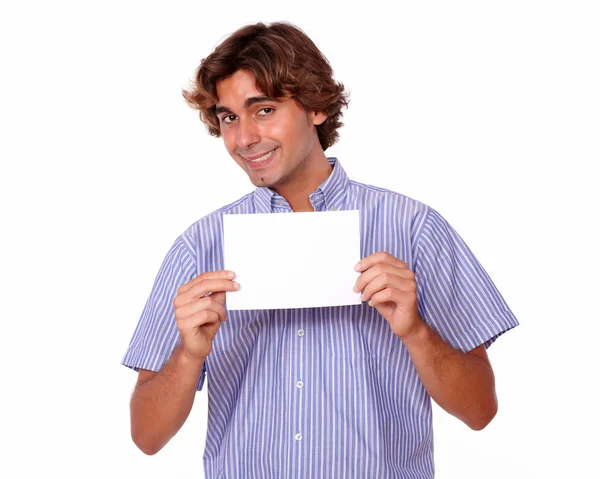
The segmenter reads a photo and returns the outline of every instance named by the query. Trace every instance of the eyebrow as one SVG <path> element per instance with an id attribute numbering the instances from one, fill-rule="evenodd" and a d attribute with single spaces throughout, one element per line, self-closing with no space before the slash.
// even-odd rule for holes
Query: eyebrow
<path id="1" fill-rule="evenodd" d="M 244 107 L 246 109 L 250 108 L 253 104 L 260 103 L 270 101 L 276 101 L 275 99 L 267 96 L 253 96 L 255 97 L 250 97 L 245 100 Z M 232 111 L 228 108 L 224 106 L 215 106 L 215 114 L 217 115 L 221 113 L 227 113 L 232 114 Z"/>

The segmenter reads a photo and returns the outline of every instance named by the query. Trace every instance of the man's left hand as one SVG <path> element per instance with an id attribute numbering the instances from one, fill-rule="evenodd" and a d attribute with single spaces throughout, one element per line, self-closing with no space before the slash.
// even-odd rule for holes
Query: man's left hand
<path id="1" fill-rule="evenodd" d="M 377 309 L 380 314 L 387 320 L 392 330 L 400 339 L 404 339 L 417 331 L 422 324 L 422 320 L 419 315 L 417 305 L 417 287 L 414 274 L 408 267 L 406 263 L 384 251 L 380 251 L 362 259 L 354 269 L 362 273 L 357 280 L 354 291 L 362 291 L 361 299 Z"/>

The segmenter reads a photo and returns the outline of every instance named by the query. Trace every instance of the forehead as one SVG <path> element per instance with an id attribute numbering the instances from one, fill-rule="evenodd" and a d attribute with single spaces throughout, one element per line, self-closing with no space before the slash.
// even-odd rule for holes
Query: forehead
<path id="1" fill-rule="evenodd" d="M 234 74 L 227 78 L 216 83 L 216 91 L 218 99 L 217 105 L 222 105 L 231 107 L 242 106 L 246 99 L 252 97 L 261 96 L 265 95 L 257 87 L 255 78 L 253 74 L 245 70 L 237 70 Z"/>

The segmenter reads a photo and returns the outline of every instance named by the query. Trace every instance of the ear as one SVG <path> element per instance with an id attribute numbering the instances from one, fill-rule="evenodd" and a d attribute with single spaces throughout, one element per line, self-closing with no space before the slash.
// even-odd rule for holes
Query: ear
<path id="1" fill-rule="evenodd" d="M 311 118 L 312 124 L 316 126 L 321 124 L 327 119 L 327 115 L 323 112 L 311 112 Z"/>

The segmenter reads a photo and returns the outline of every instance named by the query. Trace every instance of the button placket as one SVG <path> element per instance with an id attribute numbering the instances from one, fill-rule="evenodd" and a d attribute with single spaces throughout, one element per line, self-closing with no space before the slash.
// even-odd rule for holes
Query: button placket
<path id="1" fill-rule="evenodd" d="M 301 441 L 303 437 L 301 432 L 303 425 L 303 416 L 304 411 L 302 411 L 303 396 L 300 394 L 304 384 L 299 378 L 302 378 L 303 372 L 303 365 L 304 349 L 305 343 L 302 339 L 305 334 L 305 330 L 298 325 L 296 330 L 297 340 L 299 341 L 299 345 L 298 349 L 299 353 L 297 360 L 296 368 L 297 380 L 295 384 L 298 394 L 294 395 L 296 401 L 298 406 L 297 427 L 298 427 L 297 432 L 294 437 L 297 442 Z"/>

